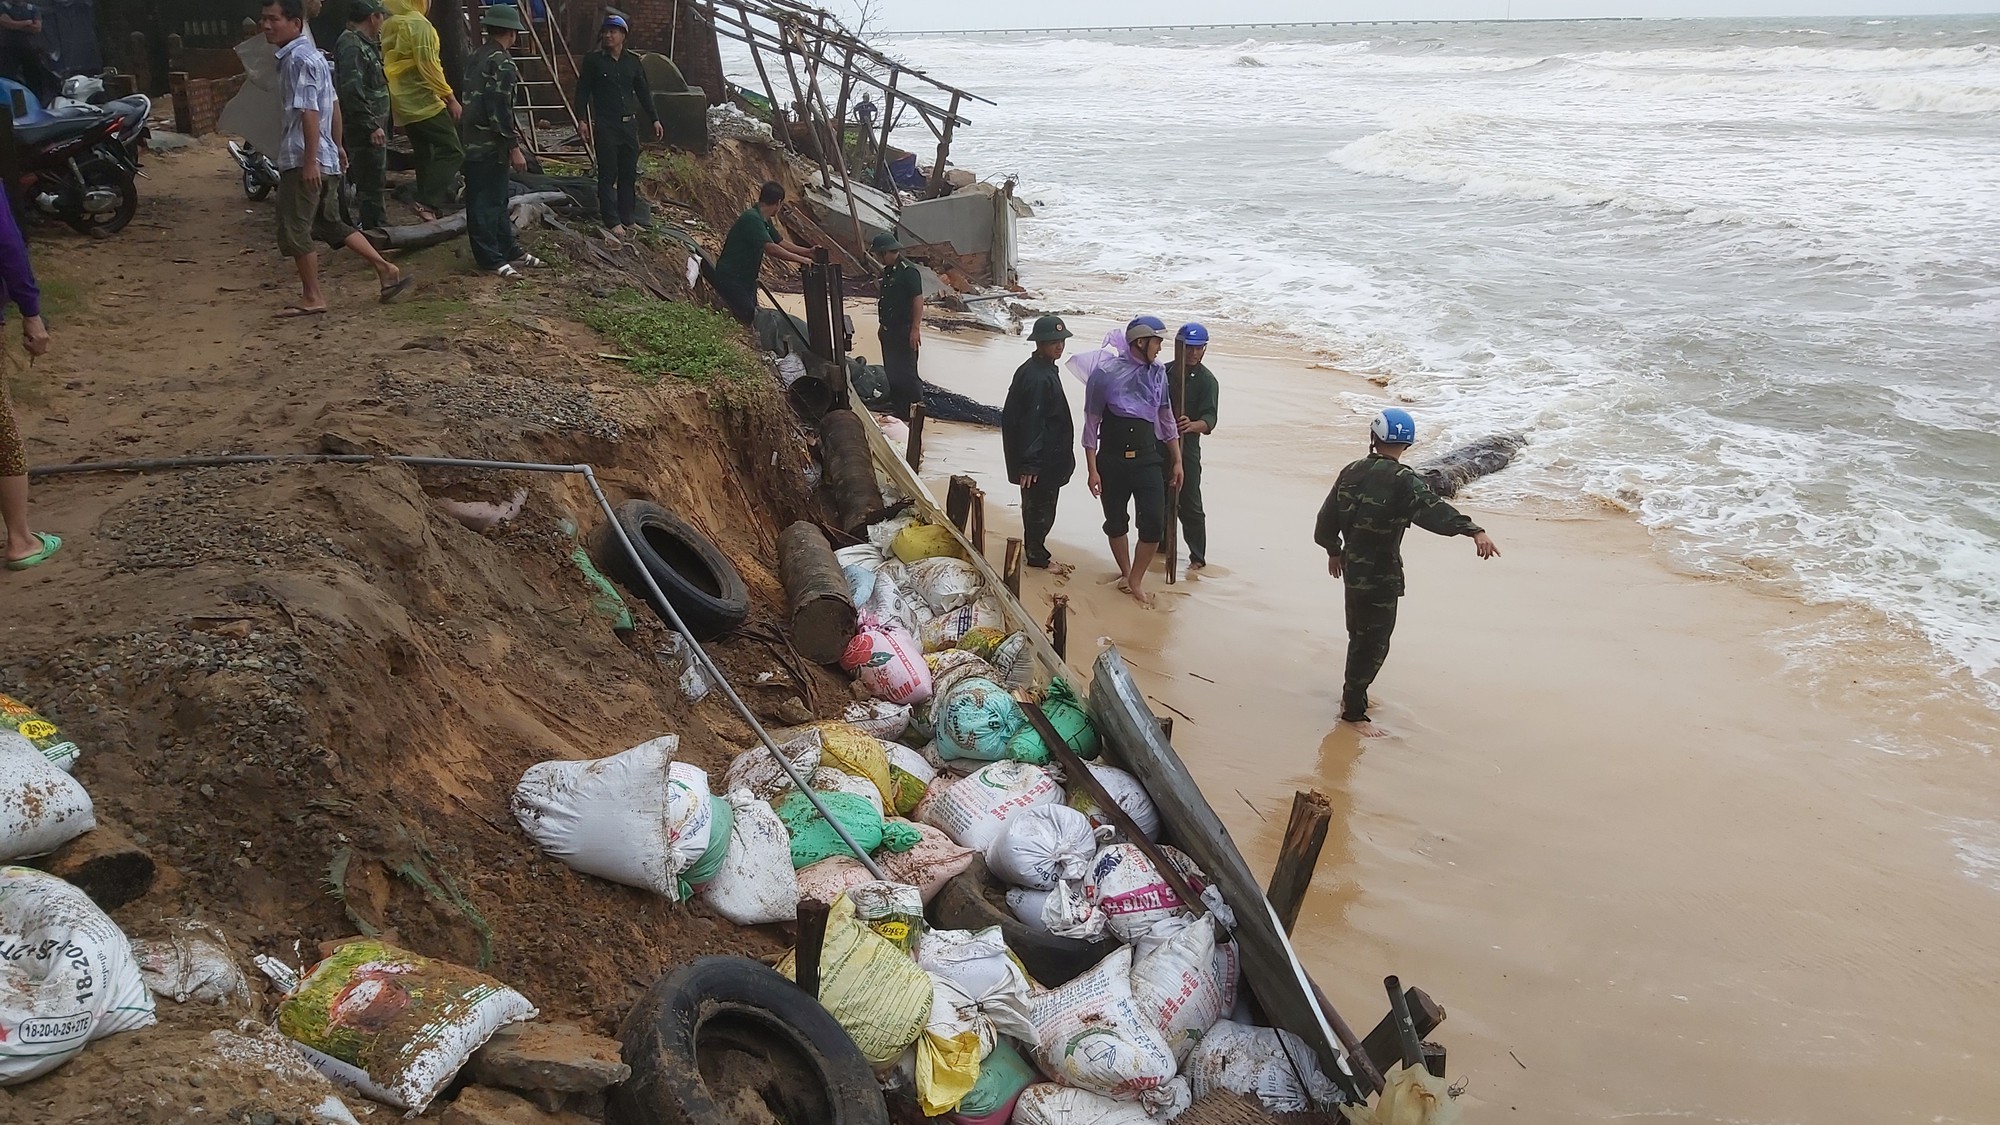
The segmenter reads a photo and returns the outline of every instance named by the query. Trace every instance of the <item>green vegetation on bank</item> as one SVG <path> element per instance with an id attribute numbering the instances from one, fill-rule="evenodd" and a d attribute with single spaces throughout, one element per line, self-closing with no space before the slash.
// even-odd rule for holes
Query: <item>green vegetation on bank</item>
<path id="1" fill-rule="evenodd" d="M 656 300 L 634 289 L 624 287 L 607 298 L 587 300 L 578 314 L 585 324 L 612 340 L 620 353 L 631 358 L 633 371 L 653 381 L 667 374 L 700 384 L 739 382 L 767 377 L 762 364 L 742 341 L 740 327 L 732 318 L 696 305 Z"/>

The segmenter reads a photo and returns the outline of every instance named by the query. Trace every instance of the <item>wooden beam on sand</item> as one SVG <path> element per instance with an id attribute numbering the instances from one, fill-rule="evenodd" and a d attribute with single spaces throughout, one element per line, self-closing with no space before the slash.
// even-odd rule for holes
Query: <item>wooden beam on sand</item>
<path id="1" fill-rule="evenodd" d="M 1051 615 L 1045 627 L 1045 631 L 1049 637 L 1051 646 L 1059 658 L 1066 659 L 1067 621 L 1069 600 L 1066 594 L 1053 595 Z"/>
<path id="2" fill-rule="evenodd" d="M 1286 932 L 1292 932 L 1323 847 L 1332 813 L 1330 801 L 1324 794 L 1310 790 L 1296 791 L 1291 812 L 1275 868 L 1269 882 L 1266 897 Z"/>
<path id="3" fill-rule="evenodd" d="M 913 472 L 921 472 L 924 411 L 921 403 L 912 404 L 909 426 L 909 435 L 905 453 L 905 460 Z"/>
<path id="4" fill-rule="evenodd" d="M 1017 601 L 1020 597 L 1024 551 L 1024 540 L 1018 537 L 1010 537 L 1006 540 L 1002 566 L 1003 583 L 1009 592 Z"/>
<path id="5" fill-rule="evenodd" d="M 972 496 L 977 487 L 975 479 L 969 475 L 953 474 L 948 481 L 945 508 L 947 518 L 962 533 L 968 532 Z"/>

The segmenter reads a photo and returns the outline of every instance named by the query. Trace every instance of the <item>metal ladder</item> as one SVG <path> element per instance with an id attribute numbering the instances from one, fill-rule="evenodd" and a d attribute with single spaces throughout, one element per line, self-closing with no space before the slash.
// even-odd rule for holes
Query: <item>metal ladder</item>
<path id="1" fill-rule="evenodd" d="M 564 38 L 556 3 L 549 4 L 549 18 L 542 23 L 529 19 L 529 32 L 517 38 L 512 54 L 521 78 L 516 90 L 516 114 L 530 154 L 538 159 L 552 159 L 589 164 L 595 162 L 592 147 L 581 138 L 580 123 L 564 84 L 564 70 L 572 88 L 578 76 L 577 63 Z M 531 8 L 522 4 L 524 14 Z"/>

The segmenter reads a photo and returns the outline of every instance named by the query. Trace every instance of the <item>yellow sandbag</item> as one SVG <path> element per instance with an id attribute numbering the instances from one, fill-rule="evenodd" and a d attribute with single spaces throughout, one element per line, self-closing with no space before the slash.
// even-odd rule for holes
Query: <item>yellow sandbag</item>
<path id="1" fill-rule="evenodd" d="M 918 1041 L 915 1079 L 919 1104 L 927 1117 L 939 1117 L 956 1109 L 977 1084 L 981 1072 L 980 1039 L 976 1031 L 966 1029 L 948 1037 L 927 1026 Z"/>
<path id="2" fill-rule="evenodd" d="M 906 566 L 930 557 L 944 557 L 965 558 L 964 552 L 950 529 L 940 525 L 913 524 L 898 533 L 892 541 L 891 550 Z"/>
<path id="3" fill-rule="evenodd" d="M 835 720 L 826 720 L 811 724 L 821 732 L 823 747 L 821 764 L 869 781 L 879 792 L 885 808 L 894 809 L 897 796 L 897 790 L 883 745 L 880 741 L 849 724 Z"/>
<path id="4" fill-rule="evenodd" d="M 879 1069 L 891 1066 L 921 1034 L 934 1009 L 931 977 L 894 945 L 857 920 L 854 907 L 843 892 L 830 908 L 822 951 L 819 1000 L 853 1040 L 870 1064 Z M 777 966 L 779 973 L 796 980 L 796 955 L 789 955 Z"/>
<path id="5" fill-rule="evenodd" d="M 1342 1111 L 1350 1125 L 1455 1125 L 1461 1118 L 1459 1107 L 1448 1091 L 1446 1083 L 1422 1068 L 1410 1069 L 1399 1063 L 1387 1077 L 1385 1088 L 1375 1106 L 1358 1108 L 1342 1105 Z"/>

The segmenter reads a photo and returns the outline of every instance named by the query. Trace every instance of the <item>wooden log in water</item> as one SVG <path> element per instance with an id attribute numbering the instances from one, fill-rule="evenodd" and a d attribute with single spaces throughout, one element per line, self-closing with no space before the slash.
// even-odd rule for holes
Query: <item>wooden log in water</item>
<path id="1" fill-rule="evenodd" d="M 1493 435 L 1449 451 L 1434 459 L 1413 467 L 1438 496 L 1449 499 L 1471 481 L 1505 469 L 1527 444 L 1525 435 Z"/>
<path id="2" fill-rule="evenodd" d="M 848 534 L 860 536 L 864 528 L 882 513 L 885 503 L 876 477 L 863 418 L 849 410 L 837 409 L 827 413 L 818 423 L 819 449 L 828 488 L 834 502 L 840 528 Z"/>
<path id="3" fill-rule="evenodd" d="M 1331 817 L 1331 805 L 1326 796 L 1316 791 L 1304 790 L 1295 792 L 1294 801 L 1276 865 L 1267 888 L 1266 896 L 1286 933 L 1292 932 L 1321 852 Z"/>
<path id="4" fill-rule="evenodd" d="M 825 534 L 813 523 L 799 521 L 782 530 L 778 543 L 779 576 L 785 592 L 788 630 L 793 646 L 806 658 L 820 664 L 834 664 L 842 657 L 857 631 L 857 616 L 849 588 Z"/>

